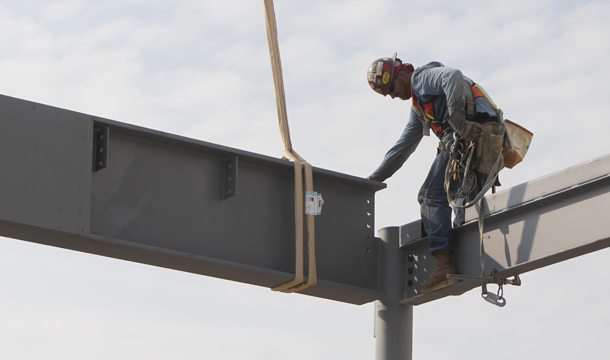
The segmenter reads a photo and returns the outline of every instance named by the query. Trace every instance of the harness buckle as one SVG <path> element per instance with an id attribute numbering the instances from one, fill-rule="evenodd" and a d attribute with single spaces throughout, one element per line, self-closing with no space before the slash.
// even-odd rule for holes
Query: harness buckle
<path id="1" fill-rule="evenodd" d="M 475 111 L 475 102 L 473 101 L 469 101 L 466 103 L 465 112 L 465 116 L 467 120 L 471 121 L 474 119 Z"/>

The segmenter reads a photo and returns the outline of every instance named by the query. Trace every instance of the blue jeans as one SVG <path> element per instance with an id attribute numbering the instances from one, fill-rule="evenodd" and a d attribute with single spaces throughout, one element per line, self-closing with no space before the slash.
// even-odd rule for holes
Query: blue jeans
<path id="1" fill-rule="evenodd" d="M 421 216 L 424 228 L 430 240 L 430 253 L 434 254 L 441 250 L 446 250 L 453 251 L 453 229 L 451 219 L 452 209 L 448 201 L 446 192 L 444 188 L 446 166 L 449 160 L 449 154 L 445 151 L 440 151 L 432 164 L 429 173 L 418 194 L 418 201 L 420 205 Z M 475 172 L 477 176 L 477 183 L 475 188 L 469 196 L 469 200 L 474 199 L 481 189 L 488 176 Z M 454 209 L 455 217 L 453 225 L 455 227 L 462 225 L 465 219 L 465 210 Z M 456 192 L 460 190 L 460 181 L 453 180 L 449 183 L 451 191 Z M 460 205 L 464 203 L 465 199 L 459 199 L 456 203 Z"/>

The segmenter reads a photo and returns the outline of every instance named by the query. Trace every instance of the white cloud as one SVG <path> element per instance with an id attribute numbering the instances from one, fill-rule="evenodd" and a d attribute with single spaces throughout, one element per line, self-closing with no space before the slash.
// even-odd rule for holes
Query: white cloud
<path id="1" fill-rule="evenodd" d="M 64 21 L 70 18 L 76 14 L 85 4 L 85 2 L 80 0 L 72 0 L 68 1 L 59 1 L 51 3 L 48 8 L 44 9 L 44 13 L 43 17 L 50 21 Z"/>

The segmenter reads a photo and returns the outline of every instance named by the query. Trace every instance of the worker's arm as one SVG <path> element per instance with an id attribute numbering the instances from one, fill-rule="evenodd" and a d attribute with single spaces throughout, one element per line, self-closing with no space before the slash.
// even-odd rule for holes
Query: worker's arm
<path id="1" fill-rule="evenodd" d="M 402 166 L 417 147 L 423 136 L 423 125 L 419 119 L 416 111 L 412 107 L 409 120 L 402 134 L 396 143 L 386 154 L 382 162 L 377 169 L 373 172 L 369 178 L 381 182 L 385 180 L 391 176 Z"/>

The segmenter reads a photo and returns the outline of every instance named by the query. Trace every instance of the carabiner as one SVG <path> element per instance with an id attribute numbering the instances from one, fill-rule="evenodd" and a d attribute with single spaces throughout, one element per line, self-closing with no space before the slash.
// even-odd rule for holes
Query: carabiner
<path id="1" fill-rule="evenodd" d="M 490 303 L 500 307 L 504 307 L 506 305 L 506 301 L 504 297 L 503 296 L 503 286 L 501 282 L 499 282 L 498 285 L 499 286 L 497 294 L 490 293 L 487 291 L 487 287 L 485 283 L 482 286 L 482 292 L 481 296 L 487 301 Z M 494 276 L 493 275 L 495 271 L 493 269 L 490 275 Z"/>
<path id="2" fill-rule="evenodd" d="M 487 296 L 484 294 L 481 295 L 486 301 L 499 307 L 504 307 L 506 304 L 506 299 L 501 296 L 496 294 L 490 293 L 488 293 Z"/>

